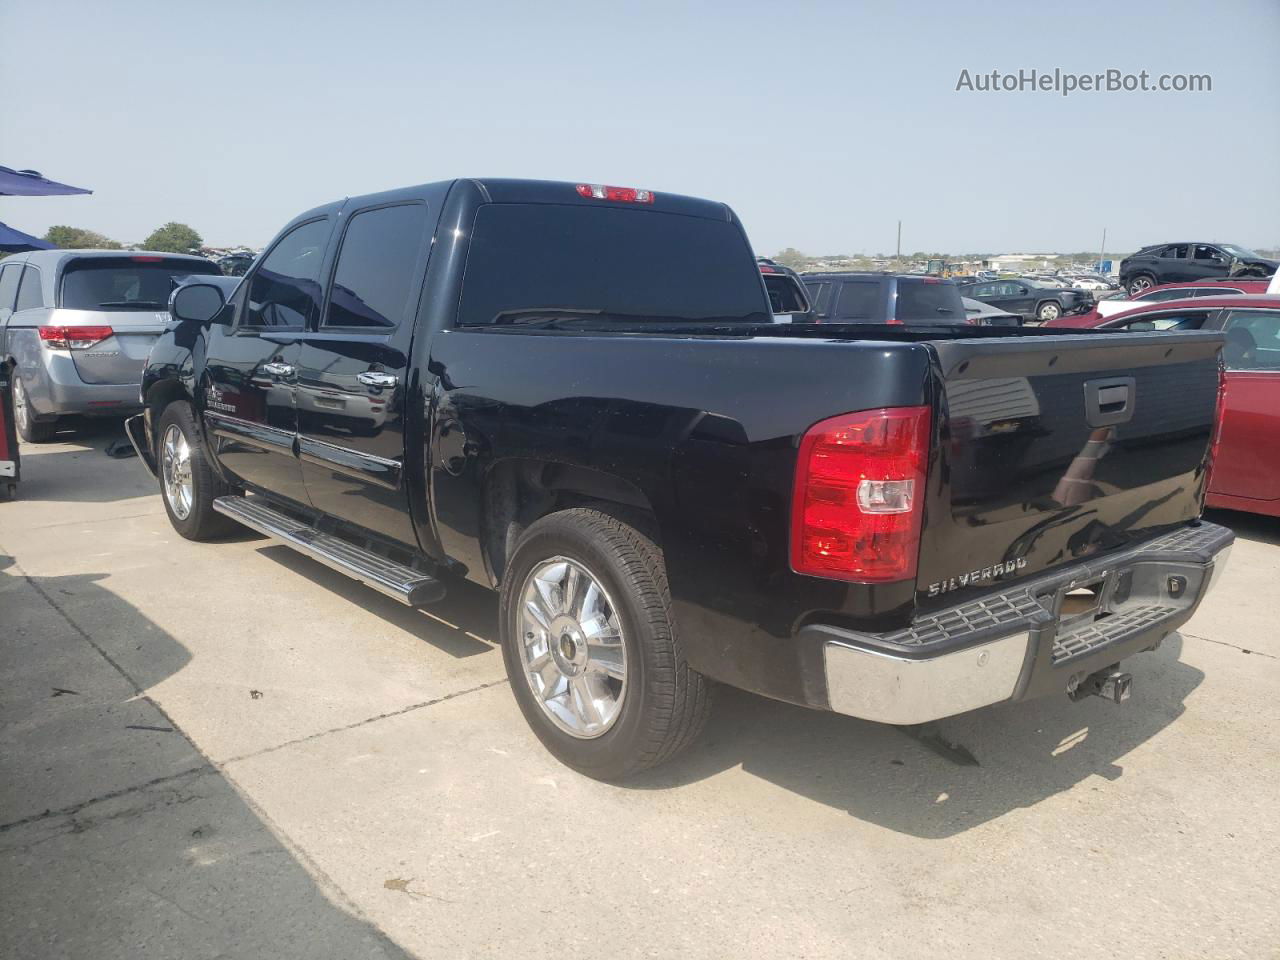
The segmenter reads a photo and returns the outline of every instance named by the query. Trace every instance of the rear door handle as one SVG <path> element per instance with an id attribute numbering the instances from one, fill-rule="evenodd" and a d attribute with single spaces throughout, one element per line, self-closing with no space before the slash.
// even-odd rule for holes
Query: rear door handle
<path id="1" fill-rule="evenodd" d="M 395 387 L 398 383 L 398 376 L 392 374 L 379 371 L 366 371 L 357 375 L 357 381 L 362 384 L 367 386 L 383 388 Z"/>
<path id="2" fill-rule="evenodd" d="M 262 371 L 268 375 L 286 377 L 295 374 L 295 367 L 287 363 L 271 361 L 263 364 Z"/>

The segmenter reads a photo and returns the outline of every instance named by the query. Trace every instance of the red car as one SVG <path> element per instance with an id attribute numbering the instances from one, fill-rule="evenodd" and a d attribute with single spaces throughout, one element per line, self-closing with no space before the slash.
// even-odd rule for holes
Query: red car
<path id="1" fill-rule="evenodd" d="M 1119 315 L 1141 306 L 1168 301 L 1192 298 L 1226 296 L 1237 294 L 1261 294 L 1266 292 L 1269 280 L 1263 279 L 1234 279 L 1229 281 L 1207 281 L 1164 284 L 1148 288 L 1134 297 L 1099 301 L 1112 306 L 1104 309 L 1105 315 L 1099 313 L 1098 307 L 1086 313 L 1061 317 L 1045 322 L 1043 326 L 1077 328 L 1098 326 Z"/>
<path id="2" fill-rule="evenodd" d="M 1094 328 L 1101 330 L 1222 330 L 1227 335 L 1223 355 L 1226 370 L 1222 417 L 1207 498 L 1207 505 L 1280 517 L 1280 295 L 1244 295 L 1194 298 L 1151 304 L 1105 320 Z"/>

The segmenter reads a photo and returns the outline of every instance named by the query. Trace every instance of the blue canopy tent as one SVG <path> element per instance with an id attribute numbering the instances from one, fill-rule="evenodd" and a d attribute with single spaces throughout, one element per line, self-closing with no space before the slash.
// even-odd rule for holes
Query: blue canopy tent
<path id="1" fill-rule="evenodd" d="M 56 249 L 56 245 L 25 233 L 0 222 L 0 253 L 12 253 L 36 250 Z"/>
<path id="2" fill-rule="evenodd" d="M 0 195 L 17 196 L 43 196 L 89 194 L 91 190 L 72 186 L 47 179 L 40 175 L 36 170 L 16 170 L 0 165 Z"/>

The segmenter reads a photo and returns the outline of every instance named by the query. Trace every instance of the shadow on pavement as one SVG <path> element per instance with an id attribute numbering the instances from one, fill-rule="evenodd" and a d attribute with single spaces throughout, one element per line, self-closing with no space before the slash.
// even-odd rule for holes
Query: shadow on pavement
<path id="1" fill-rule="evenodd" d="M 422 609 L 410 608 L 286 546 L 277 544 L 263 547 L 258 552 L 288 569 L 450 655 L 459 658 L 482 654 L 493 649 L 497 642 L 497 594 L 467 581 L 449 580 L 447 594 L 444 600 Z M 450 633 L 440 631 L 441 625 L 451 629 Z"/>
<path id="2" fill-rule="evenodd" d="M 1280 546 L 1280 517 L 1273 517 L 1235 511 L 1214 509 L 1206 511 L 1205 518 L 1211 522 L 1230 528 L 1241 538 L 1273 545 Z"/>
<path id="3" fill-rule="evenodd" d="M 675 789 L 736 767 L 793 792 L 897 832 L 928 839 L 949 837 L 1065 791 L 1096 775 L 1112 781 L 1123 774 L 1119 760 L 1179 718 L 1186 698 L 1203 681 L 1203 673 L 1179 660 L 1183 639 L 1175 632 L 1156 652 L 1129 658 L 1124 666 L 1135 675 L 1135 697 L 1120 707 L 1095 698 L 1073 704 L 1064 696 L 985 709 L 922 728 L 898 728 L 784 704 L 721 686 L 709 728 L 687 754 L 623 786 L 639 790 Z M 441 644 L 438 625 L 424 631 L 423 611 L 409 609 L 287 548 L 264 547 L 263 554 L 456 656 L 469 655 L 470 647 Z M 497 641 L 496 596 L 474 584 L 451 584 L 448 599 L 428 612 L 458 630 Z"/>
<path id="4" fill-rule="evenodd" d="M 343 905 L 341 892 L 316 876 L 144 692 L 190 661 L 185 647 L 99 583 L 103 575 L 25 578 L 9 557 L 0 556 L 0 823 L 0 956 L 20 958 L 140 958 L 404 958 L 409 956 L 382 933 Z"/>
<path id="5" fill-rule="evenodd" d="M 787 705 L 723 687 L 704 739 L 682 757 L 627 785 L 642 789 L 670 789 L 737 767 L 796 793 L 891 830 L 929 840 L 952 836 L 1062 792 L 1095 775 L 1114 781 L 1122 775 L 1121 758 L 1174 722 L 1184 709 L 1184 700 L 1203 680 L 1204 673 L 1178 660 L 1183 640 L 1175 633 L 1156 652 L 1129 659 L 1124 666 L 1136 676 L 1134 698 L 1120 707 L 1095 698 L 1073 704 L 1065 697 L 992 707 L 921 728 L 897 728 Z M 977 764 L 962 764 L 969 754 Z"/>
<path id="6" fill-rule="evenodd" d="M 18 491 L 18 500 L 36 502 L 103 503 L 159 494 L 158 485 L 134 456 L 119 461 L 107 455 L 107 448 L 114 443 L 127 442 L 121 421 L 90 419 L 66 426 L 49 444 L 23 444 L 21 448 L 23 478 Z"/>

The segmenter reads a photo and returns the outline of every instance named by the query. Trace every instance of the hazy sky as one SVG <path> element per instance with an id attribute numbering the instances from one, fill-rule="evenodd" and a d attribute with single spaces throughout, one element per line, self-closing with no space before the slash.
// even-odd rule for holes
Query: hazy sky
<path id="1" fill-rule="evenodd" d="M 0 0 L 0 162 L 96 190 L 91 198 L 0 198 L 0 220 L 35 234 L 63 222 L 137 242 L 166 219 L 189 222 L 212 244 L 263 244 L 297 211 L 341 196 L 458 176 L 516 176 L 615 183 L 711 197 L 733 205 L 762 254 L 790 245 L 810 253 L 891 251 L 901 217 L 904 250 L 1023 251 L 1096 249 L 1105 226 L 1111 251 L 1181 237 L 1280 246 L 1280 0 L 1054 4 L 1036 12 L 1029 3 L 755 3 L 388 2 Z M 1063 71 L 1210 74 L 1212 93 L 956 92 L 960 72 Z"/>

